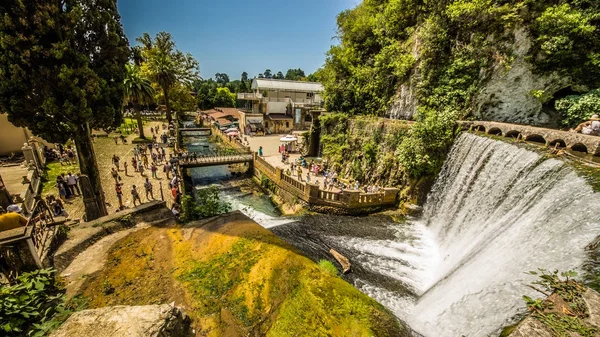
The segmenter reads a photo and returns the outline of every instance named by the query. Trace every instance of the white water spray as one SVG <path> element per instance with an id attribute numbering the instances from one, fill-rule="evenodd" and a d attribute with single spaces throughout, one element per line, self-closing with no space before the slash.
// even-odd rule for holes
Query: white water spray
<path id="1" fill-rule="evenodd" d="M 540 296 L 526 286 L 535 278 L 524 273 L 539 268 L 565 270 L 580 268 L 586 257 L 585 247 L 600 233 L 600 195 L 593 192 L 592 188 L 570 168 L 560 160 L 544 160 L 536 153 L 505 143 L 465 133 L 458 138 L 448 157 L 426 204 L 423 219 L 437 241 L 440 260 L 435 272 L 435 282 L 419 299 L 408 321 L 410 326 L 426 336 L 486 336 L 497 332 L 524 306 L 522 295 Z"/>

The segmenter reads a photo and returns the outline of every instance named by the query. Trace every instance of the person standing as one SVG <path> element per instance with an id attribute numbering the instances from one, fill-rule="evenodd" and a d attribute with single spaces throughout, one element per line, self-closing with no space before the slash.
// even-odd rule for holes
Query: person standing
<path id="1" fill-rule="evenodd" d="M 126 159 L 124 162 L 124 167 L 125 175 L 128 176 L 128 165 Z"/>
<path id="2" fill-rule="evenodd" d="M 297 169 L 297 176 L 299 181 L 302 181 L 302 170 L 300 166 L 298 166 Z"/>
<path id="3" fill-rule="evenodd" d="M 157 168 L 155 164 L 153 163 L 152 162 L 151 168 L 152 176 L 154 179 L 158 179 L 157 174 Z"/>
<path id="4" fill-rule="evenodd" d="M 146 194 L 146 198 L 149 202 L 150 200 L 150 198 L 148 196 L 149 194 L 153 201 L 154 200 L 152 188 L 152 185 L 148 178 L 146 178 L 146 180 L 144 184 L 144 186 Z"/>
<path id="5" fill-rule="evenodd" d="M 142 177 L 143 175 L 144 177 L 144 167 L 141 161 L 138 161 L 138 171 Z"/>
<path id="6" fill-rule="evenodd" d="M 139 204 L 140 206 L 142 203 L 141 199 L 137 190 L 136 185 L 132 185 L 131 193 L 133 201 L 134 207 L 136 207 L 137 206 L 136 201 L 140 203 Z"/>
<path id="7" fill-rule="evenodd" d="M 78 178 L 76 175 L 72 175 L 69 171 L 67 177 L 67 184 L 72 194 L 75 194 L 75 191 L 77 191 L 77 195 L 80 195 L 81 193 L 79 188 L 77 184 L 78 182 Z"/>
<path id="8" fill-rule="evenodd" d="M 261 156 L 262 158 L 263 154 L 263 150 L 262 146 L 260 146 L 258 152 L 259 156 Z"/>
<path id="9" fill-rule="evenodd" d="M 122 200 L 122 191 L 121 184 L 117 182 L 115 186 L 115 190 L 119 203 L 119 208 L 120 210 L 124 209 L 124 206 Z"/>

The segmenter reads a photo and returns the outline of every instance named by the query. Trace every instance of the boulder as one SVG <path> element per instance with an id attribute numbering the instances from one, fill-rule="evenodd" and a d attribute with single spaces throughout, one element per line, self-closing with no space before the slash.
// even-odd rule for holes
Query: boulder
<path id="1" fill-rule="evenodd" d="M 184 337 L 193 336 L 189 318 L 182 309 L 166 304 L 161 305 L 131 306 L 116 306 L 80 311 L 75 313 L 63 323 L 59 329 L 49 336 L 53 337 L 85 337 L 93 335 L 95 337 Z"/>

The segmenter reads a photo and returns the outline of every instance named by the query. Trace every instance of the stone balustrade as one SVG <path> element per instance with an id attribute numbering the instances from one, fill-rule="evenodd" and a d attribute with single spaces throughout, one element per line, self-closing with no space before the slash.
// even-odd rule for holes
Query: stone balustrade
<path id="1" fill-rule="evenodd" d="M 600 156 L 600 137 L 596 136 L 586 135 L 579 133 L 531 126 L 497 122 L 483 121 L 461 121 L 459 123 L 463 129 L 468 129 L 481 132 L 488 134 L 506 137 L 511 137 L 521 139 L 528 141 L 538 142 L 547 146 L 553 146 L 564 147 L 576 151 L 583 152 L 597 156 Z"/>
<path id="2" fill-rule="evenodd" d="M 397 195 L 399 191 L 397 188 L 384 188 L 382 192 L 374 193 L 365 193 L 361 191 L 352 190 L 348 190 L 341 192 L 337 192 L 322 190 L 318 185 L 299 181 L 293 177 L 285 174 L 281 168 L 273 166 L 254 153 L 254 172 L 255 176 L 261 179 L 263 175 L 270 180 L 280 188 L 310 205 L 325 206 L 347 209 L 358 209 L 372 207 L 391 206 L 395 205 Z"/>

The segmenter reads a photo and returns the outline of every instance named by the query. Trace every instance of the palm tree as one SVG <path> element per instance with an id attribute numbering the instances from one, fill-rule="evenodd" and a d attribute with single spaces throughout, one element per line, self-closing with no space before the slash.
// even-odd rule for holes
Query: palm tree
<path id="1" fill-rule="evenodd" d="M 155 91 L 150 81 L 142 76 L 138 66 L 130 63 L 126 65 L 127 73 L 125 80 L 124 78 L 125 94 L 125 104 L 132 103 L 133 105 L 138 125 L 139 133 L 140 138 L 145 138 L 144 133 L 140 110 L 140 105 L 151 103 L 154 99 Z"/>
<path id="2" fill-rule="evenodd" d="M 154 81 L 161 87 L 164 96 L 166 108 L 166 117 L 169 122 L 172 120 L 170 103 L 169 98 L 169 91 L 177 81 L 176 73 L 177 71 L 175 64 L 168 54 L 159 52 L 149 59 L 148 65 Z"/>

